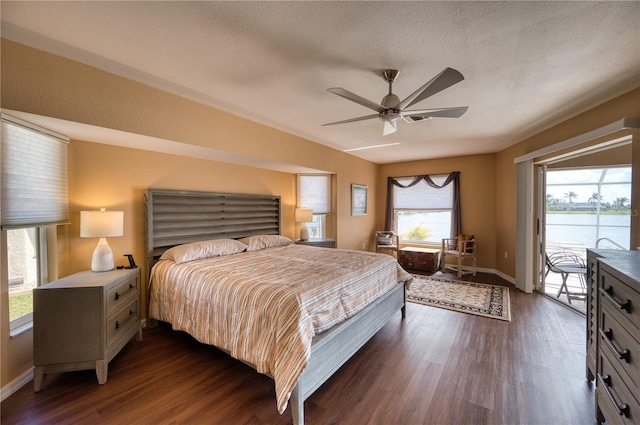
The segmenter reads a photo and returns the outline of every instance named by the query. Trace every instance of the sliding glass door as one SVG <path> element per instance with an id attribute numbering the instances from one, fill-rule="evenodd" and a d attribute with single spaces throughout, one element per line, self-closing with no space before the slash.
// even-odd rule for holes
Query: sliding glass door
<path id="1" fill-rule="evenodd" d="M 586 248 L 629 249 L 630 242 L 631 206 L 631 170 L 630 166 L 552 168 L 546 165 L 539 165 L 538 170 L 537 216 L 538 244 L 539 248 L 537 290 L 564 302 L 581 311 L 586 311 L 586 283 L 581 271 L 586 265 Z"/>

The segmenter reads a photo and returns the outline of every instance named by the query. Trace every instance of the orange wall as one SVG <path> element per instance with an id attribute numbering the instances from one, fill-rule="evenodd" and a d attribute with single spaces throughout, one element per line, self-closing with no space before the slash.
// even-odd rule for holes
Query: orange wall
<path id="1" fill-rule="evenodd" d="M 330 172 L 336 175 L 336 189 L 335 200 L 336 210 L 334 235 L 340 248 L 362 249 L 362 243 L 369 240 L 376 223 L 375 209 L 367 216 L 351 217 L 350 212 L 350 184 L 355 183 L 371 186 L 369 205 L 375 205 L 377 165 L 348 154 L 169 93 L 51 54 L 3 39 L 2 44 L 2 68 L 1 105 L 5 108 L 76 122 L 210 148 L 230 153 L 250 156 L 260 160 L 273 161 Z M 241 173 L 246 183 L 245 188 L 259 188 L 264 184 L 262 175 L 251 168 Z M 185 181 L 185 190 L 198 183 Z M 117 166 L 106 157 L 105 166 Z M 83 185 L 84 181 L 70 183 Z"/>
<path id="2" fill-rule="evenodd" d="M 623 118 L 635 118 L 640 117 L 640 88 L 637 88 L 537 134 L 498 153 L 496 164 L 496 269 L 510 276 L 515 276 L 515 255 L 505 259 L 499 253 L 506 251 L 515 253 L 516 245 L 516 167 L 514 159 L 525 154 L 533 152 L 543 147 L 552 145 L 601 127 Z M 632 150 L 633 158 L 628 158 L 634 169 L 633 181 L 632 210 L 640 209 L 640 140 L 636 133 Z M 640 237 L 639 218 L 635 215 L 632 219 L 632 246 L 637 246 Z"/>
<path id="3" fill-rule="evenodd" d="M 335 213 L 330 219 L 338 247 L 348 249 L 369 249 L 369 241 L 376 228 L 376 189 L 377 165 L 345 153 L 166 92 L 54 55 L 2 39 L 0 104 L 3 108 L 195 145 L 263 160 L 326 171 L 335 175 Z M 140 265 L 144 264 L 142 192 L 149 186 L 190 190 L 206 190 L 281 195 L 283 205 L 282 230 L 286 236 L 295 237 L 298 228 L 293 225 L 296 178 L 294 174 L 105 145 L 72 139 L 69 149 L 69 191 L 72 224 L 59 228 L 57 249 L 59 277 L 88 268 L 95 241 L 79 238 L 78 219 L 80 209 L 101 207 L 123 210 L 125 214 L 125 236 L 108 240 L 116 255 L 131 253 Z M 31 331 L 10 340 L 8 314 L 1 314 L 1 356 L 0 383 L 3 387 L 32 367 Z M 352 182 L 370 187 L 369 214 L 365 216 L 350 216 Z M 0 303 L 6 306 L 7 282 L 2 282 Z"/>
<path id="4" fill-rule="evenodd" d="M 107 240 L 115 253 L 116 264 L 126 264 L 126 259 L 121 256 L 131 252 L 141 268 L 144 282 L 149 271 L 145 268 L 146 248 L 144 229 L 144 192 L 146 188 L 181 189 L 238 193 L 271 194 L 281 196 L 282 216 L 282 234 L 295 239 L 293 214 L 295 206 L 295 175 L 291 174 L 171 155 L 73 140 L 69 148 L 69 202 L 71 225 L 60 227 L 59 236 L 66 231 L 69 242 L 66 258 L 59 258 L 59 273 L 63 276 L 89 268 L 92 252 L 97 242 L 95 238 L 79 238 L 79 215 L 81 210 L 95 210 L 105 206 L 108 210 L 124 210 L 124 236 Z"/>
<path id="5" fill-rule="evenodd" d="M 560 168 L 593 167 L 612 166 L 628 165 L 631 163 L 632 153 L 632 148 L 631 144 L 626 145 L 599 152 L 570 159 L 555 163 L 548 166 L 549 169 Z"/>
<path id="6" fill-rule="evenodd" d="M 495 154 L 478 155 L 427 160 L 381 165 L 378 181 L 378 225 L 379 229 L 384 229 L 387 177 L 394 177 L 424 174 L 447 174 L 453 171 L 460 171 L 461 210 L 462 232 L 468 234 L 474 234 L 478 243 L 477 260 L 478 268 L 495 269 L 496 258 L 495 239 L 496 216 L 495 211 L 496 184 L 495 167 Z"/>

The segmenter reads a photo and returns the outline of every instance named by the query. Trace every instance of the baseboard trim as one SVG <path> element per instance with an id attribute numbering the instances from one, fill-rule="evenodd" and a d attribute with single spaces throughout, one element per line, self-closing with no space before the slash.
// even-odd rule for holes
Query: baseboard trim
<path id="1" fill-rule="evenodd" d="M 512 284 L 514 284 L 515 286 L 516 279 L 504 273 L 497 270 L 493 270 L 493 273 Z"/>
<path id="2" fill-rule="evenodd" d="M 475 272 L 494 274 L 509 282 L 510 283 L 515 285 L 515 278 L 509 276 L 504 273 L 494 269 L 483 268 L 477 267 Z M 463 265 L 462 268 L 463 274 L 468 274 L 473 272 L 472 266 Z M 447 269 L 456 271 L 457 267 L 456 265 L 447 263 Z"/>
<path id="3" fill-rule="evenodd" d="M 33 368 L 30 368 L 18 377 L 5 386 L 0 389 L 0 401 L 3 401 L 16 392 L 31 381 L 33 380 Z"/>

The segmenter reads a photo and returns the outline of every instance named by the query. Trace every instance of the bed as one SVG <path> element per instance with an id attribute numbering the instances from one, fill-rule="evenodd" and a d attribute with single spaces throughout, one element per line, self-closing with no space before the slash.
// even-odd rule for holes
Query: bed
<path id="1" fill-rule="evenodd" d="M 217 347 L 274 379 L 278 412 L 282 413 L 290 403 L 294 424 L 304 424 L 304 401 L 382 327 L 399 310 L 404 318 L 405 291 L 412 278 L 392 257 L 382 254 L 296 245 L 280 234 L 280 198 L 276 196 L 228 194 L 150 189 L 145 192 L 146 231 L 148 244 L 149 288 L 149 318 L 170 323 L 174 329 L 186 331 L 199 341 Z"/>

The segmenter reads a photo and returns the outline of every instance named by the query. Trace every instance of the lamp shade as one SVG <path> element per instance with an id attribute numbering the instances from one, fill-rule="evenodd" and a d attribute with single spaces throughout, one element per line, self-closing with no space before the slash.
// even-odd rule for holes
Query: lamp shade
<path id="1" fill-rule="evenodd" d="M 115 237 L 123 235 L 123 211 L 106 211 L 103 209 L 100 211 L 80 211 L 80 237 L 97 237 L 101 238 L 106 237 Z"/>
<path id="2" fill-rule="evenodd" d="M 313 221 L 313 210 L 309 209 L 301 208 L 297 208 L 295 211 L 295 222 L 300 223 L 304 223 Z"/>
<path id="3" fill-rule="evenodd" d="M 97 272 L 102 272 L 109 271 L 114 269 L 114 262 L 113 253 L 105 238 L 110 237 L 123 236 L 123 211 L 107 211 L 103 208 L 99 211 L 81 211 L 80 218 L 80 237 L 96 237 L 100 238 L 92 257 L 92 271 Z"/>

